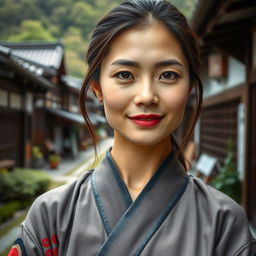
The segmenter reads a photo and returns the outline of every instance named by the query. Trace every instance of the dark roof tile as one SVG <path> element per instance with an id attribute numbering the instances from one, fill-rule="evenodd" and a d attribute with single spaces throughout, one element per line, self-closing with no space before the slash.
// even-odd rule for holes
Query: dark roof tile
<path id="1" fill-rule="evenodd" d="M 62 44 L 60 43 L 7 43 L 5 42 L 1 43 L 0 41 L 0 45 L 1 45 L 10 49 L 11 49 L 12 54 L 25 60 L 26 60 L 37 63 L 42 66 L 50 68 L 59 69 L 60 66 L 64 55 L 64 49 Z"/>

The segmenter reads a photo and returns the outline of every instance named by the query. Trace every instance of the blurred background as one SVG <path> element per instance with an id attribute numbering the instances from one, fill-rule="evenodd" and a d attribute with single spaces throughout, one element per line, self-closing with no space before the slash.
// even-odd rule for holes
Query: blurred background
<path id="1" fill-rule="evenodd" d="M 94 161 L 94 152 L 91 139 L 79 110 L 78 97 L 86 69 L 84 59 L 91 31 L 99 19 L 109 10 L 121 2 L 114 0 L 0 0 L 0 254 L 6 255 L 21 223 L 35 197 L 48 190 L 73 180 L 85 170 L 89 169 L 99 161 L 113 140 L 113 133 L 106 121 L 102 105 L 97 101 L 92 91 L 88 92 L 86 104 L 89 116 L 95 131 L 99 149 L 99 158 Z M 247 215 L 253 232 L 256 228 L 256 111 L 256 27 L 256 2 L 252 0 L 176 0 L 171 2 L 179 8 L 186 16 L 199 41 L 202 60 L 201 74 L 204 86 L 204 97 L 202 114 L 199 122 L 185 149 L 186 158 L 191 162 L 190 173 L 201 178 L 207 183 L 229 195 L 243 207 Z M 181 142 L 189 125 L 190 118 L 194 110 L 194 98 L 192 97 L 187 107 L 187 112 L 181 126 L 175 133 L 177 139 Z"/>

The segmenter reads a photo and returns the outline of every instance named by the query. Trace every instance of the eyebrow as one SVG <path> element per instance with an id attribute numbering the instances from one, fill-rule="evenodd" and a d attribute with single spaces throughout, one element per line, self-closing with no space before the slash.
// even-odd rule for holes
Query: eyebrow
<path id="1" fill-rule="evenodd" d="M 168 59 L 166 60 L 165 60 L 158 62 L 154 65 L 156 67 L 171 66 L 175 65 L 176 66 L 184 67 L 180 62 L 175 59 Z M 118 65 L 125 66 L 138 67 L 140 66 L 139 63 L 132 61 L 124 59 L 119 59 L 115 61 L 110 65 Z"/>

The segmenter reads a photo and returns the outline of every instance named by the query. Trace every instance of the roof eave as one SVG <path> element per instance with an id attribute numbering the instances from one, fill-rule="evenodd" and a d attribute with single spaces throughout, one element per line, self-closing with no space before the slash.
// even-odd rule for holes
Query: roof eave
<path id="1" fill-rule="evenodd" d="M 8 62 L 7 63 L 9 66 L 11 68 L 16 72 L 21 75 L 25 77 L 32 82 L 39 85 L 42 88 L 40 89 L 47 90 L 52 89 L 54 86 L 54 84 L 47 80 L 42 77 L 37 76 L 32 73 L 19 65 L 20 64 L 17 64 L 13 58 L 9 58 Z"/>
<path id="2" fill-rule="evenodd" d="M 206 30 L 213 16 L 216 16 L 218 8 L 225 2 L 229 1 L 227 0 L 222 1 L 210 0 L 206 0 L 208 1 L 203 0 L 199 0 L 195 8 L 195 10 L 191 17 L 192 18 L 188 21 L 191 27 L 198 36 L 202 35 Z"/>

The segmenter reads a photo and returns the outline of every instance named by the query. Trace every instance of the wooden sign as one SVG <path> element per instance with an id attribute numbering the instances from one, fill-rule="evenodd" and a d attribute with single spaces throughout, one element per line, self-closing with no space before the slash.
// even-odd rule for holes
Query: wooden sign
<path id="1" fill-rule="evenodd" d="M 31 157 L 32 147 L 30 143 L 26 143 L 25 150 L 25 157 L 26 161 L 32 160 L 31 159 Z"/>
<path id="2" fill-rule="evenodd" d="M 196 165 L 196 170 L 200 172 L 201 173 L 206 176 L 210 176 L 212 174 L 217 163 L 217 158 L 213 157 L 210 156 L 206 154 L 202 154 L 199 158 L 199 159 Z"/>
<path id="3" fill-rule="evenodd" d="M 227 75 L 227 58 L 225 55 L 221 54 L 211 54 L 210 56 L 209 54 L 208 65 L 208 76 L 211 78 L 219 79 L 221 78 L 225 78 Z"/>

